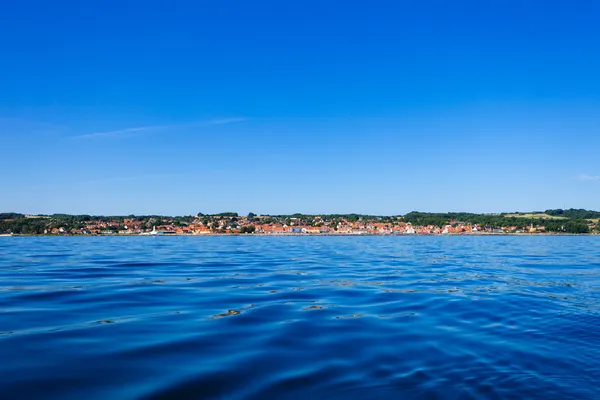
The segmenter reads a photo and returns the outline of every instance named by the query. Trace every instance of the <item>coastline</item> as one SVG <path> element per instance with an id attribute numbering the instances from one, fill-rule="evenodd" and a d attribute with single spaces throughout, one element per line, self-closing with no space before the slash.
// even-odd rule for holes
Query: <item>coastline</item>
<path id="1" fill-rule="evenodd" d="M 250 234 L 244 233 L 218 233 L 196 234 L 160 234 L 154 235 L 132 234 L 22 234 L 0 235 L 0 237 L 151 237 L 215 237 L 228 236 L 251 237 L 464 237 L 475 236 L 479 237 L 494 236 L 496 237 L 501 236 L 600 236 L 600 233 L 560 233 L 556 232 L 536 233 L 490 233 L 480 232 L 478 233 L 458 233 L 436 234 L 405 234 L 407 233 L 393 234 L 363 233 L 328 233 L 318 234 L 296 233 L 254 233 Z"/>

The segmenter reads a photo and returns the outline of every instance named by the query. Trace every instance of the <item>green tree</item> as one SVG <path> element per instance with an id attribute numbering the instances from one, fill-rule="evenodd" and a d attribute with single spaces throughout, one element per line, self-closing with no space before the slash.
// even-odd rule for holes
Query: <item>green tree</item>
<path id="1" fill-rule="evenodd" d="M 255 227 L 251 225 L 249 226 L 245 226 L 240 229 L 241 234 L 242 233 L 246 233 L 250 234 L 255 232 Z"/>

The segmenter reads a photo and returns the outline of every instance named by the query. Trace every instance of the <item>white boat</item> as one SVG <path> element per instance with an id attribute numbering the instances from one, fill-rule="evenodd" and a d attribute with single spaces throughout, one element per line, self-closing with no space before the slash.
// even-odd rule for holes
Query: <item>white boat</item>
<path id="1" fill-rule="evenodd" d="M 161 235 L 162 233 L 162 231 L 157 231 L 155 226 L 153 226 L 153 230 L 150 232 L 144 232 L 139 234 L 142 235 L 147 236 L 150 235 Z"/>

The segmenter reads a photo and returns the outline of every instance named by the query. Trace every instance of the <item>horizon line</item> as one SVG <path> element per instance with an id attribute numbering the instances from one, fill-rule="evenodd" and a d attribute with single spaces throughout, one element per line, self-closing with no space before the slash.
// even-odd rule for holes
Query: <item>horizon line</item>
<path id="1" fill-rule="evenodd" d="M 56 212 L 51 214 L 45 213 L 27 213 L 11 211 L 9 212 L 0 212 L 1 215 L 13 214 L 27 216 L 53 216 L 57 215 L 80 216 L 114 217 L 145 216 L 173 217 L 222 216 L 226 216 L 226 214 L 231 214 L 231 216 L 246 217 L 250 214 L 258 217 L 265 216 L 287 216 L 291 217 L 299 215 L 302 216 L 329 216 L 333 215 L 346 216 L 354 215 L 358 216 L 377 217 L 402 217 L 408 214 L 414 213 L 431 214 L 464 214 L 487 215 L 501 215 L 524 214 L 544 214 L 548 211 L 560 210 L 565 211 L 576 210 L 574 211 L 599 212 L 599 210 L 586 209 L 582 208 L 558 208 L 554 209 L 527 211 L 480 212 L 458 211 L 446 211 L 442 212 L 413 210 L 406 213 L 390 214 L 364 213 L 353 212 L 347 213 L 293 213 L 265 214 L 250 212 L 245 214 L 232 211 L 227 211 L 215 213 L 203 213 L 201 212 L 189 214 L 173 214 L 145 213 L 137 214 L 133 213 L 125 214 L 108 214 L 68 213 Z"/>

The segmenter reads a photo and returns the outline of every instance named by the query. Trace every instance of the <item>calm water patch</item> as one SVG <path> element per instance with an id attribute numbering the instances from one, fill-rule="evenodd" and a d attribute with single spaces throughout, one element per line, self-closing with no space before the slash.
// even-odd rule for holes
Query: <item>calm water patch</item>
<path id="1" fill-rule="evenodd" d="M 1 398 L 54 399 L 169 399 L 173 398 L 282 399 L 346 399 L 415 398 L 420 399 L 549 398 L 600 399 L 600 237 L 539 237 L 141 237 L 83 238 L 13 237 L 0 239 L 0 394 Z"/>

